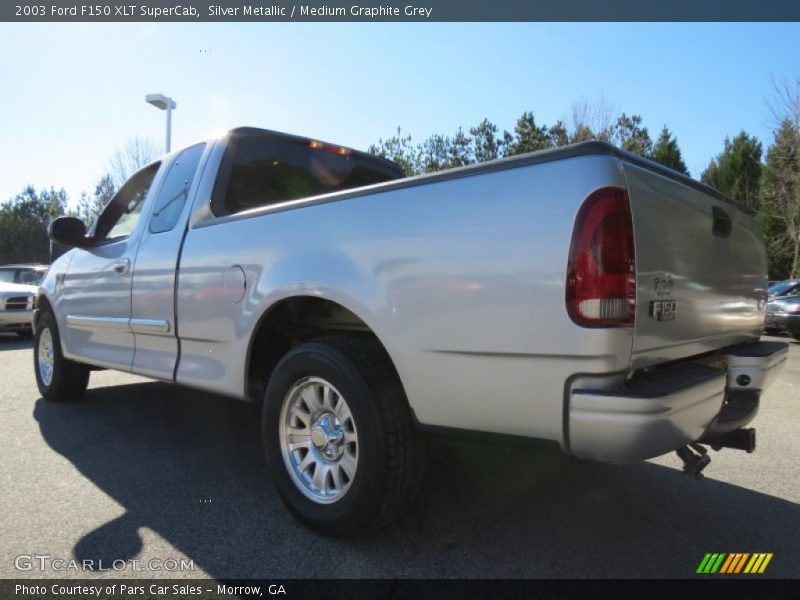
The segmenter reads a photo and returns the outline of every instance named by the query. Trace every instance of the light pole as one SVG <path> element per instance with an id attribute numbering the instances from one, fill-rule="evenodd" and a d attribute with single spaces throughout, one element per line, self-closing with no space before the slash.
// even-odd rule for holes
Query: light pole
<path id="1" fill-rule="evenodd" d="M 152 105 L 162 110 L 166 110 L 167 114 L 166 129 L 166 135 L 165 152 L 169 154 L 171 146 L 171 111 L 177 107 L 177 105 L 174 100 L 162 94 L 148 94 L 146 97 L 146 101 Z"/>

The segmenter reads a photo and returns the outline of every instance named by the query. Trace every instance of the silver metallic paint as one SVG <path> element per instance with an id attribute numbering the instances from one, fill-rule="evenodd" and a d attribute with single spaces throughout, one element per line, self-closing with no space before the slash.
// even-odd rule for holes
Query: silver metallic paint
<path id="1" fill-rule="evenodd" d="M 134 264 L 131 301 L 131 316 L 136 348 L 132 368 L 133 372 L 172 382 L 179 353 L 179 345 L 177 335 L 175 303 L 176 280 L 178 273 L 176 266 L 193 202 L 210 150 L 208 143 L 198 166 L 198 170 L 188 191 L 188 196 L 180 216 L 172 230 L 152 233 L 146 223 L 150 218 L 161 188 L 171 165 L 181 155 L 181 149 L 162 162 L 159 181 L 151 202 L 142 218 L 144 223 Z"/>
<path id="2" fill-rule="evenodd" d="M 604 373 L 628 369 L 633 329 L 583 330 L 571 322 L 563 305 L 566 262 L 575 215 L 583 199 L 598 186 L 625 184 L 617 161 L 611 157 L 590 155 L 396 189 L 334 201 L 300 206 L 190 229 L 183 249 L 178 294 L 182 353 L 176 381 L 242 398 L 245 394 L 245 362 L 252 333 L 263 314 L 278 301 L 298 295 L 321 297 L 340 304 L 361 318 L 379 337 L 395 364 L 417 417 L 422 423 L 562 439 L 563 385 L 575 371 Z M 223 277 L 233 262 L 244 267 L 248 288 L 242 303 L 233 304 L 226 300 Z"/>
<path id="3" fill-rule="evenodd" d="M 129 326 L 121 326 L 120 322 L 131 320 L 131 296 L 133 276 L 129 266 L 133 264 L 158 187 L 163 176 L 164 166 L 172 156 L 161 158 L 161 165 L 148 191 L 139 220 L 129 236 L 105 242 L 86 248 L 76 248 L 67 253 L 69 269 L 51 268 L 41 287 L 52 289 L 51 279 L 61 272 L 65 274 L 57 294 L 50 297 L 54 307 L 61 337 L 64 355 L 68 358 L 130 372 L 133 363 L 135 348 L 134 332 Z"/>
<path id="4" fill-rule="evenodd" d="M 760 299 L 766 298 L 767 278 L 766 255 L 755 218 L 699 191 L 634 165 L 623 163 L 631 204 L 636 246 L 637 302 L 632 368 L 640 368 L 710 351 L 729 345 L 756 339 L 760 336 L 765 314 Z M 671 321 L 659 321 L 648 314 L 650 302 L 662 299 L 676 300 L 677 306 L 676 318 Z M 712 234 L 712 205 L 722 209 L 731 217 L 732 234 L 725 239 Z M 655 278 L 668 276 L 675 282 L 670 293 L 659 295 L 654 286 Z"/>
<path id="5" fill-rule="evenodd" d="M 128 314 L 105 314 L 105 305 L 125 292 L 111 289 L 103 266 L 85 267 L 87 250 L 74 250 L 54 264 L 42 287 L 59 315 L 129 319 L 128 337 L 112 341 L 122 351 L 143 358 L 131 360 L 135 372 L 169 380 L 179 354 L 176 382 L 246 399 L 247 359 L 251 340 L 262 317 L 281 300 L 299 296 L 321 297 L 343 306 L 363 320 L 385 346 L 398 371 L 416 418 L 422 423 L 558 440 L 567 449 L 567 427 L 570 409 L 578 416 L 584 405 L 569 406 L 571 381 L 594 381 L 605 387 L 617 386 L 629 370 L 758 338 L 760 323 L 756 307 L 761 286 L 766 287 L 764 253 L 752 217 L 685 184 L 628 164 L 610 154 L 586 154 L 553 161 L 471 172 L 405 186 L 381 184 L 355 193 L 337 193 L 215 220 L 209 202 L 225 144 L 223 139 L 208 145 L 181 222 L 189 221 L 182 247 L 178 235 L 141 233 L 151 211 L 151 197 L 130 243 L 141 244 L 133 266 L 133 294 Z M 627 187 L 631 198 L 637 258 L 637 328 L 582 329 L 569 320 L 564 303 L 566 264 L 575 216 L 582 202 L 594 189 L 610 185 Z M 649 280 L 662 272 L 676 278 L 677 319 L 669 322 L 651 321 L 644 311 L 653 295 Z M 715 201 L 731 215 L 735 227 L 730 240 L 711 239 L 709 209 Z M 90 346 L 104 328 L 93 328 L 90 338 L 74 338 L 82 328 L 73 327 L 68 356 L 104 366 Z M 704 412 L 684 411 L 676 427 L 692 434 L 709 420 Z M 236 264 L 244 272 L 244 297 L 232 303 L 228 273 Z M 170 293 L 179 252 L 175 326 Z M 717 389 L 685 403 L 706 407 L 706 396 L 717 398 Z M 168 331 L 145 330 L 145 323 L 168 323 Z M 56 286 L 55 277 L 66 272 L 67 294 Z M 130 256 L 128 247 L 111 258 Z M 80 301 L 81 311 L 65 310 Z"/>
<path id="6" fill-rule="evenodd" d="M 717 377 L 675 393 L 657 397 L 636 397 L 611 395 L 593 392 L 592 388 L 605 389 L 616 386 L 600 380 L 590 381 L 577 379 L 572 383 L 569 417 L 570 448 L 573 454 L 582 458 L 618 462 L 627 462 L 650 458 L 673 450 L 698 439 L 719 412 L 726 393 L 731 390 L 746 390 L 758 396 L 773 382 L 784 366 L 788 356 L 788 345 L 784 345 L 769 356 L 744 357 L 721 353 L 729 365 L 725 371 L 721 369 Z M 740 375 L 748 375 L 751 383 L 747 386 L 739 386 L 734 379 Z"/>

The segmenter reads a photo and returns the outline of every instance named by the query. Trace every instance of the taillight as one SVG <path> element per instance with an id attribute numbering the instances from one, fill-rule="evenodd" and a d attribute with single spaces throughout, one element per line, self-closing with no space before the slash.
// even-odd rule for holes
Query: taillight
<path id="1" fill-rule="evenodd" d="M 634 322 L 635 300 L 635 260 L 632 222 L 627 192 L 623 188 L 610 187 L 596 190 L 585 200 L 579 211 L 574 228 L 568 264 L 566 292 L 566 306 L 571 319 L 577 324 L 584 327 L 613 327 L 632 326 Z"/>

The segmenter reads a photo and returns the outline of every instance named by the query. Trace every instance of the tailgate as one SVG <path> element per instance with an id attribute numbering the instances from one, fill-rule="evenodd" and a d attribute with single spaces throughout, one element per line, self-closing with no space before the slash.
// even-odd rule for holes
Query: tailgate
<path id="1" fill-rule="evenodd" d="M 702 353 L 760 337 L 763 324 L 767 283 L 765 250 L 755 218 L 738 206 L 703 189 L 623 161 L 633 220 L 636 260 L 636 312 L 632 362 L 632 369 Z"/>

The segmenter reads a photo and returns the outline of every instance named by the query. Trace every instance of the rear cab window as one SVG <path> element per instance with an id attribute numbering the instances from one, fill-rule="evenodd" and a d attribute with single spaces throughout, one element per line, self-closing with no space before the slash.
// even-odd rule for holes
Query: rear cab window
<path id="1" fill-rule="evenodd" d="M 232 131 L 215 186 L 211 209 L 216 216 L 232 215 L 247 210 L 318 195 L 361 187 L 404 177 L 399 166 L 389 161 L 360 152 L 322 142 L 260 130 Z"/>

